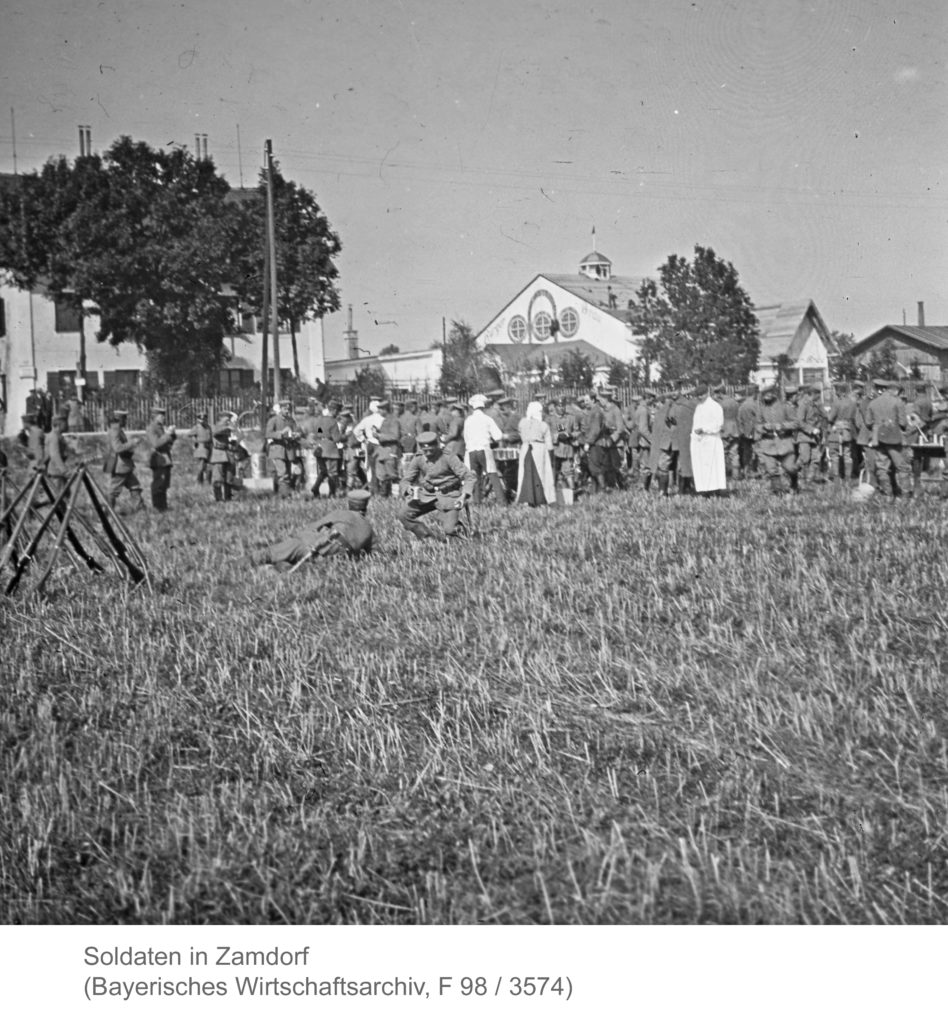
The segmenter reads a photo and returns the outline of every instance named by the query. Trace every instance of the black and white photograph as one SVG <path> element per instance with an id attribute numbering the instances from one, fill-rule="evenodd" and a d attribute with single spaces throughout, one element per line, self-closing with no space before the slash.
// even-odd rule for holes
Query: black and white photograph
<path id="1" fill-rule="evenodd" d="M 941 952 L 948 905 L 948 9 L 938 0 L 562 0 L 7 0 L 0 11 L 0 957 L 21 987 L 17 1009 L 53 1019 L 254 1019 L 262 1010 L 301 1020 L 587 1019 L 602 1014 L 753 1022 L 799 969 L 811 979 L 778 998 L 771 1020 L 871 1020 L 927 1014 Z"/>

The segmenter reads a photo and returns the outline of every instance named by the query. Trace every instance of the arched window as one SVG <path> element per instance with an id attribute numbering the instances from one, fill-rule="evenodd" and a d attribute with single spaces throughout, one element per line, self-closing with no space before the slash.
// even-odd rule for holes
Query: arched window
<path id="1" fill-rule="evenodd" d="M 508 327 L 508 334 L 512 342 L 517 343 L 521 343 L 525 340 L 527 331 L 526 321 L 523 316 L 516 315 L 511 318 Z"/>
<path id="2" fill-rule="evenodd" d="M 550 337 L 551 317 L 549 313 L 541 311 L 534 318 L 533 325 L 535 337 L 540 340 L 545 340 Z"/>
<path id="3" fill-rule="evenodd" d="M 570 338 L 575 335 L 579 325 L 579 318 L 577 313 L 572 307 L 567 307 L 561 311 L 559 320 L 560 324 L 560 332 L 563 337 Z"/>

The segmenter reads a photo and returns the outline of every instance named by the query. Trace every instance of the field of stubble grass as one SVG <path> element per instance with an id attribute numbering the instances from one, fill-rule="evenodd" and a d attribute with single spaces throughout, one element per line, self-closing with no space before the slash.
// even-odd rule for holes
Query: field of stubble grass
<path id="1" fill-rule="evenodd" d="M 129 516 L 155 576 L 152 593 L 67 571 L 56 574 L 45 600 L 0 598 L 0 905 L 3 923 L 920 923 L 948 918 L 948 778 L 946 505 L 933 499 L 898 506 L 852 507 L 842 487 L 775 499 L 756 486 L 725 502 L 621 492 L 566 509 L 481 510 L 478 537 L 444 546 L 412 543 L 395 522 L 396 501 L 371 504 L 380 551 L 362 564 L 333 561 L 286 576 L 246 568 L 246 553 L 339 503 L 246 495 L 225 506 L 190 482 L 186 458 L 175 471 L 170 514 Z"/>

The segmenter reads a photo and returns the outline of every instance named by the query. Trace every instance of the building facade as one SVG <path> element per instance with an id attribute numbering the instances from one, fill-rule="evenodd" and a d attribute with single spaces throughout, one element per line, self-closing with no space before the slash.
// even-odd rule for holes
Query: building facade
<path id="1" fill-rule="evenodd" d="M 57 303 L 40 290 L 27 291 L 6 284 L 0 286 L 0 434 L 11 437 L 19 431 L 28 393 L 36 387 L 44 387 L 54 398 L 70 396 L 81 382 L 85 392 L 117 388 L 138 389 L 146 371 L 146 354 L 130 342 L 117 347 L 95 340 L 99 324 L 96 315 L 85 316 L 81 325 L 77 311 L 67 303 Z M 221 370 L 217 389 L 225 393 L 248 388 L 261 382 L 262 335 L 254 317 L 242 318 L 242 331 L 225 340 L 231 358 Z M 314 385 L 325 376 L 322 320 L 303 323 L 296 336 L 300 376 L 306 382 Z M 282 380 L 294 364 L 289 334 L 280 335 Z M 81 335 L 84 339 L 86 358 L 86 379 L 79 377 Z M 269 365 L 272 373 L 273 351 L 271 338 Z"/>

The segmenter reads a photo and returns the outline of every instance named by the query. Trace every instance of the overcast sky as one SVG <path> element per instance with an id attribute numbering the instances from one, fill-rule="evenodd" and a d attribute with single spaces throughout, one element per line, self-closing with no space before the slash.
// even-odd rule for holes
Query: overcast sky
<path id="1" fill-rule="evenodd" d="M 618 274 L 650 276 L 671 252 L 690 255 L 697 242 L 732 262 L 755 303 L 812 297 L 830 327 L 863 336 L 885 322 L 915 321 L 917 300 L 925 300 L 927 323 L 947 324 L 948 14 L 946 0 L 735 0 L 600 0 L 596 4 L 520 0 L 5 0 L 0 45 L 0 170 L 13 171 L 13 108 L 18 170 L 36 169 L 51 154 L 77 155 L 77 124 L 90 124 L 96 150 L 125 133 L 161 148 L 207 133 L 209 152 L 233 186 L 254 183 L 267 137 L 286 175 L 315 192 L 344 246 L 339 262 L 343 310 L 325 321 L 330 356 L 339 355 L 348 303 L 366 350 L 425 348 L 441 336 L 442 317 L 464 319 L 478 330 L 538 272 L 573 272 L 595 240 Z"/>

